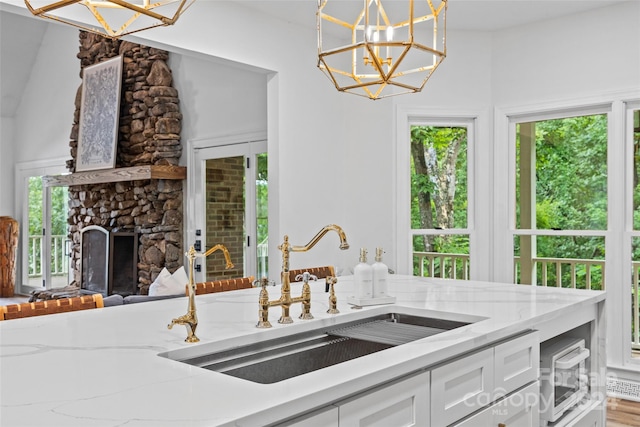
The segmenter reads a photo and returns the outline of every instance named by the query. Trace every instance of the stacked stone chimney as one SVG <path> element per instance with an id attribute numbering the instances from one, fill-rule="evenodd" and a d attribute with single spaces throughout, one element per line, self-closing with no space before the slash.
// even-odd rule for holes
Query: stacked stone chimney
<path id="1" fill-rule="evenodd" d="M 137 181 L 69 186 L 69 215 L 68 220 L 72 242 L 72 263 L 75 281 L 80 284 L 80 231 L 87 225 L 99 225 L 111 231 L 132 231 L 139 233 L 138 288 L 143 295 L 164 266 L 172 272 L 183 264 L 182 230 L 183 218 L 183 184 L 181 180 L 150 179 Z M 169 55 L 167 51 L 148 47 L 126 41 L 112 40 L 80 30 L 80 47 L 78 55 L 82 69 L 119 55 L 123 55 L 123 69 L 116 168 L 145 165 L 178 165 L 182 150 L 180 135 L 182 117 L 179 106 L 178 92 L 172 85 L 172 74 L 167 64 Z M 82 85 L 76 95 L 74 122 L 70 139 L 71 159 L 67 163 L 68 169 L 74 173 L 77 151 Z"/>

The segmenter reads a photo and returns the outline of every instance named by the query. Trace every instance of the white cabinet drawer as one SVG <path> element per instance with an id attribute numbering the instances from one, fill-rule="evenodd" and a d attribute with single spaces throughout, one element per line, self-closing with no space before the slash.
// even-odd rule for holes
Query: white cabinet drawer
<path id="1" fill-rule="evenodd" d="M 492 408 L 490 407 L 477 413 L 470 416 L 464 420 L 460 422 L 454 424 L 450 427 L 481 427 L 479 426 L 488 427 L 494 427 L 493 423 L 493 419 L 491 411 Z"/>
<path id="2" fill-rule="evenodd" d="M 512 427 L 538 427 L 539 423 L 539 384 L 537 381 L 519 391 L 512 394 L 505 399 L 495 404 L 491 408 L 491 412 L 493 416 L 493 425 L 497 426 L 502 425 Z"/>
<path id="3" fill-rule="evenodd" d="M 299 417 L 284 423 L 278 425 L 278 427 L 339 427 L 339 411 L 337 406 L 331 406 Z"/>
<path id="4" fill-rule="evenodd" d="M 391 426 L 398 427 L 429 427 L 429 372 L 423 372 L 407 379 L 401 380 L 393 384 L 381 387 L 371 392 L 354 398 L 343 403 L 339 404 L 339 427 L 387 427 Z"/>
<path id="5" fill-rule="evenodd" d="M 479 352 L 436 368 L 432 371 L 431 392 L 431 425 L 436 426 L 446 426 L 491 403 L 494 393 L 494 348 L 489 348 Z"/>
<path id="6" fill-rule="evenodd" d="M 567 421 L 563 420 L 557 423 L 558 427 L 604 427 L 606 424 L 606 401 L 596 401 L 589 405 L 580 406 L 573 410 L 573 414 L 567 416 Z"/>
<path id="7" fill-rule="evenodd" d="M 454 425 L 456 427 L 496 427 L 500 426 L 517 427 L 539 427 L 539 414 L 538 403 L 539 383 L 535 382 L 500 401 L 477 413 Z"/>
<path id="8" fill-rule="evenodd" d="M 510 340 L 495 347 L 494 355 L 495 361 L 494 367 L 495 371 L 495 381 L 496 399 L 500 398 L 517 389 L 538 379 L 539 363 L 539 341 L 538 332 L 536 331 L 523 336 Z"/>

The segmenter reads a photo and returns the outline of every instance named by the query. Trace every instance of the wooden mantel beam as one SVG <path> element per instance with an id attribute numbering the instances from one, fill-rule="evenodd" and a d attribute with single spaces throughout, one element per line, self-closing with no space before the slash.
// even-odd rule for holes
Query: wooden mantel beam
<path id="1" fill-rule="evenodd" d="M 46 176 L 42 178 L 45 186 L 68 186 L 94 184 L 151 179 L 158 179 L 181 180 L 186 179 L 186 167 L 182 166 L 166 165 L 143 165 L 138 166 L 79 172 L 65 175 Z"/>

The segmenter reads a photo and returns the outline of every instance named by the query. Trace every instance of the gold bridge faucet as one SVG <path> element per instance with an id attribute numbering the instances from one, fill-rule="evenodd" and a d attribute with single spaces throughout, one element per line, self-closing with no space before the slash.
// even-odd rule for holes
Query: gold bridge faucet
<path id="1" fill-rule="evenodd" d="M 195 304 L 195 294 L 194 267 L 194 261 L 196 257 L 200 257 L 205 258 L 212 253 L 218 250 L 222 250 L 226 261 L 226 270 L 235 267 L 231 262 L 229 253 L 226 247 L 219 243 L 203 253 L 197 253 L 192 245 L 185 255 L 189 261 L 188 305 L 188 310 L 185 315 L 172 319 L 171 323 L 166 326 L 170 329 L 176 324 L 185 326 L 187 330 L 187 338 L 184 340 L 191 343 L 200 341 L 195 334 L 198 323 Z"/>
<path id="2" fill-rule="evenodd" d="M 258 328 L 267 328 L 271 326 L 268 320 L 268 308 L 274 306 L 281 306 L 282 310 L 282 314 L 277 323 L 285 324 L 294 323 L 289 314 L 290 305 L 297 303 L 302 303 L 303 311 L 301 318 L 306 319 L 312 318 L 310 311 L 310 301 L 311 295 L 309 285 L 303 287 L 302 295 L 298 297 L 291 297 L 290 281 L 289 274 L 289 256 L 290 252 L 304 252 L 308 251 L 330 231 L 334 231 L 339 235 L 340 241 L 339 249 L 344 250 L 349 248 L 345 233 L 340 226 L 334 224 L 330 224 L 321 229 L 311 240 L 306 246 L 295 246 L 290 244 L 288 235 L 284 235 L 284 242 L 277 247 L 282 253 L 281 292 L 280 299 L 269 301 L 265 283 L 260 294 Z"/>

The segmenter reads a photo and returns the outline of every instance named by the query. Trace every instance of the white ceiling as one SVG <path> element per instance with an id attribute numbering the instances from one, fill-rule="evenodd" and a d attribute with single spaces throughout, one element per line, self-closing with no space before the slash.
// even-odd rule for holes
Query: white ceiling
<path id="1" fill-rule="evenodd" d="M 614 0 L 571 0 L 567 1 L 555 0 L 501 0 L 497 1 L 475 0 L 450 0 L 447 13 L 447 29 L 459 31 L 495 31 L 577 13 L 621 2 Z M 41 44 L 47 25 L 55 25 L 41 19 L 22 16 L 0 9 L 0 91 L 1 97 L 0 110 L 2 117 L 12 117 L 18 107 L 22 93 L 28 81 L 30 72 Z M 278 16 L 285 20 L 312 28 L 316 26 L 315 16 L 317 5 L 316 0 L 234 0 L 234 3 L 240 3 L 268 15 Z M 384 0 L 387 8 L 404 4 L 407 0 Z M 344 3 L 362 2 L 362 0 L 328 0 Z M 186 13 L 194 12 L 194 8 Z"/>

